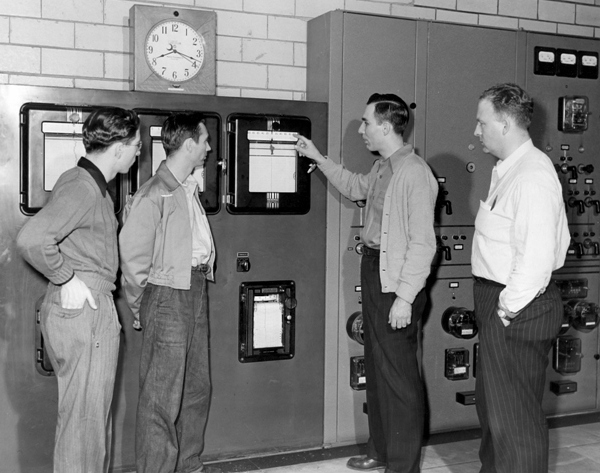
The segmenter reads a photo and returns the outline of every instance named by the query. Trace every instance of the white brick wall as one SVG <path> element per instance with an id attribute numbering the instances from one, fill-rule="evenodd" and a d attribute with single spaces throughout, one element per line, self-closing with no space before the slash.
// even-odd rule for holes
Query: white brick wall
<path id="1" fill-rule="evenodd" d="M 217 94 L 227 96 L 277 98 L 305 100 L 306 80 L 306 21 L 328 11 L 338 9 L 435 21 L 443 21 L 510 29 L 520 28 L 531 31 L 600 38 L 600 0 L 140 0 L 0 0 L 0 83 L 28 84 L 32 85 L 119 90 L 132 90 L 132 53 L 130 44 L 131 28 L 129 23 L 130 9 L 136 3 L 217 11 Z"/>

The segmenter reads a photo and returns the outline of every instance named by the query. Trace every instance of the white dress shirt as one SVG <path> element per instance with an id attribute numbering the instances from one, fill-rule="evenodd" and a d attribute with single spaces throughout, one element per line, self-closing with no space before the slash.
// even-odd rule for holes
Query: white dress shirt
<path id="1" fill-rule="evenodd" d="M 196 201 L 195 197 L 197 193 L 198 183 L 196 179 L 190 175 L 182 185 L 186 193 L 189 214 L 190 216 L 190 223 L 192 230 L 192 257 L 191 266 L 208 263 L 212 252 L 212 247 L 210 237 L 210 227 L 204 210 L 200 204 Z"/>
<path id="2" fill-rule="evenodd" d="M 481 202 L 476 219 L 472 255 L 472 274 L 506 285 L 500 295 L 500 304 L 511 312 L 519 312 L 538 295 L 544 292 L 550 280 L 552 272 L 563 265 L 570 242 L 570 238 L 562 194 L 562 189 L 551 160 L 528 140 L 507 158 L 498 162 L 493 170 L 489 194 L 485 202 Z"/>

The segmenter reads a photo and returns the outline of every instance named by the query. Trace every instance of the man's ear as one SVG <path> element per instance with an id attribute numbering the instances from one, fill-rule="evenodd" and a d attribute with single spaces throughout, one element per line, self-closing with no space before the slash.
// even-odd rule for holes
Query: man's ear
<path id="1" fill-rule="evenodd" d="M 502 134 L 505 135 L 510 131 L 512 125 L 512 121 L 508 118 L 504 118 L 502 121 L 503 128 L 502 130 Z"/>
<path id="2" fill-rule="evenodd" d="M 191 152 L 193 148 L 194 143 L 195 143 L 192 137 L 188 137 L 184 142 L 184 148 L 187 152 Z"/>
<path id="3" fill-rule="evenodd" d="M 390 122 L 386 121 L 383 121 L 382 124 L 382 130 L 384 135 L 388 135 L 391 129 L 391 125 Z"/>

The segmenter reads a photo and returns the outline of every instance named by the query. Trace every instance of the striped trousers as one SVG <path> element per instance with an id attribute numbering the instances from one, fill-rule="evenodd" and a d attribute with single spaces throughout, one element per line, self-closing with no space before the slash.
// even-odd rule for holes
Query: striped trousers
<path id="1" fill-rule="evenodd" d="M 543 395 L 548 357 L 553 341 L 559 332 L 563 315 L 563 307 L 560 294 L 555 284 L 551 283 L 545 292 L 537 298 L 513 320 L 506 328 L 495 312 L 502 286 L 475 281 L 474 286 L 474 301 L 480 342 L 476 384 L 476 407 L 482 430 L 482 439 L 479 453 L 482 464 L 481 473 L 547 473 L 549 444 L 546 417 L 541 407 Z"/>

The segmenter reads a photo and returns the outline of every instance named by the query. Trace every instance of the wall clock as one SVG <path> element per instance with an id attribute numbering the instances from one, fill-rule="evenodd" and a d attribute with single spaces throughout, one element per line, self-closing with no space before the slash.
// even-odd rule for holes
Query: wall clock
<path id="1" fill-rule="evenodd" d="M 131 20 L 133 24 L 134 78 L 134 90 L 143 91 L 181 93 L 215 94 L 216 88 L 215 46 L 216 42 L 216 12 L 208 11 L 138 5 L 131 7 Z"/>

